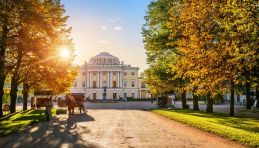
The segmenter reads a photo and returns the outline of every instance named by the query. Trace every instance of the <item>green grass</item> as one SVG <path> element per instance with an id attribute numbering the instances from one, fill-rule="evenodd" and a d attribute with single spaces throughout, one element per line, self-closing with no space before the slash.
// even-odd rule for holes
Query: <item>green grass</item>
<path id="1" fill-rule="evenodd" d="M 67 114 L 67 110 L 65 109 L 56 109 L 56 113 L 57 115 L 62 114 Z"/>
<path id="2" fill-rule="evenodd" d="M 225 115 L 221 114 L 211 113 L 207 113 L 198 111 L 188 110 L 165 110 L 159 109 L 157 110 L 151 110 L 154 112 L 161 115 L 171 119 L 174 120 L 184 123 L 190 126 L 198 128 L 208 132 L 213 133 L 220 136 L 228 138 L 234 141 L 236 141 L 251 147 L 259 147 L 259 120 L 256 120 L 248 118 L 241 118 L 229 117 Z"/>
<path id="3" fill-rule="evenodd" d="M 45 112 L 45 110 L 26 110 L 28 111 L 23 111 L 11 114 L 9 114 L 2 118 L 0 118 L 0 136 L 6 136 L 12 133 L 19 131 L 20 129 L 36 123 L 47 120 L 46 119 Z M 56 111 L 54 108 L 52 111 L 52 115 L 56 115 Z"/>

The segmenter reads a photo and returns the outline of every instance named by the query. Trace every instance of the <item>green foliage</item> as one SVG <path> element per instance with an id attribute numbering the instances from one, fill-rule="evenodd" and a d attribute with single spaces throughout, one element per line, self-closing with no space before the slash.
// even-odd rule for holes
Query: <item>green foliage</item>
<path id="1" fill-rule="evenodd" d="M 160 95 L 162 94 L 171 93 L 176 90 L 180 87 L 182 88 L 185 81 L 180 77 L 176 77 L 175 71 L 172 71 L 172 68 L 176 62 L 179 56 L 178 50 L 176 44 L 173 44 L 177 41 L 178 37 L 177 35 L 173 36 L 171 35 L 172 31 L 169 25 L 168 25 L 170 21 L 169 12 L 175 12 L 175 17 L 179 12 L 179 7 L 182 1 L 180 0 L 156 0 L 158 1 L 153 1 L 149 4 L 147 12 L 145 18 L 145 23 L 143 26 L 142 33 L 144 40 L 145 47 L 147 51 L 147 62 L 151 66 L 144 73 L 144 80 L 147 84 L 152 94 Z M 177 24 L 177 16 L 176 18 L 172 24 Z M 178 32 L 173 32 L 176 34 Z"/>
<path id="2" fill-rule="evenodd" d="M 252 147 L 259 147 L 259 125 L 258 120 L 255 120 L 247 118 L 238 118 L 230 117 L 220 114 L 210 113 L 206 113 L 198 111 L 188 110 L 154 110 L 152 111 L 168 118 L 187 124 L 187 125 L 195 127 L 205 131 L 213 133 L 223 137 L 226 137 L 230 139 Z"/>
<path id="3" fill-rule="evenodd" d="M 28 126 L 42 121 L 46 121 L 46 119 L 45 110 L 26 110 L 28 111 L 23 111 L 11 114 L 9 114 L 1 118 L 0 119 L 0 136 L 6 136 L 12 133 L 18 132 L 20 130 Z M 56 115 L 55 110 L 54 108 L 52 111 L 52 115 Z"/>
<path id="4" fill-rule="evenodd" d="M 65 109 L 56 109 L 56 113 L 57 115 L 62 114 L 67 114 L 67 110 Z"/>

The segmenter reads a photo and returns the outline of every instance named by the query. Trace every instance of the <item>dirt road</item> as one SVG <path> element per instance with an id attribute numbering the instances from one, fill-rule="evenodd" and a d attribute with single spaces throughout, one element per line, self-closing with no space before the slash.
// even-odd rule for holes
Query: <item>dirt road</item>
<path id="1" fill-rule="evenodd" d="M 75 115 L 68 117 L 65 115 L 57 117 L 50 122 L 44 122 L 26 129 L 23 131 L 5 138 L 0 138 L 0 147 L 77 147 L 109 147 L 113 148 L 120 147 L 161 147 L 190 148 L 188 147 L 199 148 L 203 147 L 206 148 L 238 148 L 243 146 L 227 140 L 187 126 L 174 121 L 170 120 L 147 111 L 136 110 L 102 109 L 93 109 L 88 111 L 88 115 Z"/>

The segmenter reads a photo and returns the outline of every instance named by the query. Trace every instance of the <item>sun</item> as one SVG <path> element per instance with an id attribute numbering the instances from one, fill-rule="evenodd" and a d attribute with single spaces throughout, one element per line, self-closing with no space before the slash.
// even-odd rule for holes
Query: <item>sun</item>
<path id="1" fill-rule="evenodd" d="M 64 48 L 60 50 L 60 56 L 63 58 L 68 58 L 69 57 L 71 53 L 69 49 L 65 48 Z"/>

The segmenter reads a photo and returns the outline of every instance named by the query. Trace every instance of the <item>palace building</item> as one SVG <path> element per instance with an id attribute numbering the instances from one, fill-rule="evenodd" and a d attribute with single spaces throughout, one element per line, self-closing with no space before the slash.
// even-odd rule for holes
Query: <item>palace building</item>
<path id="1" fill-rule="evenodd" d="M 116 57 L 107 52 L 102 52 L 97 55 L 91 58 L 89 62 L 85 62 L 80 68 L 78 75 L 71 90 L 70 90 L 72 94 L 83 95 L 91 100 L 109 100 L 116 99 L 114 100 L 129 98 L 150 98 L 146 86 L 143 82 L 141 78 L 139 78 L 138 73 L 139 67 L 132 67 L 131 65 L 127 65 L 122 62 Z"/>

